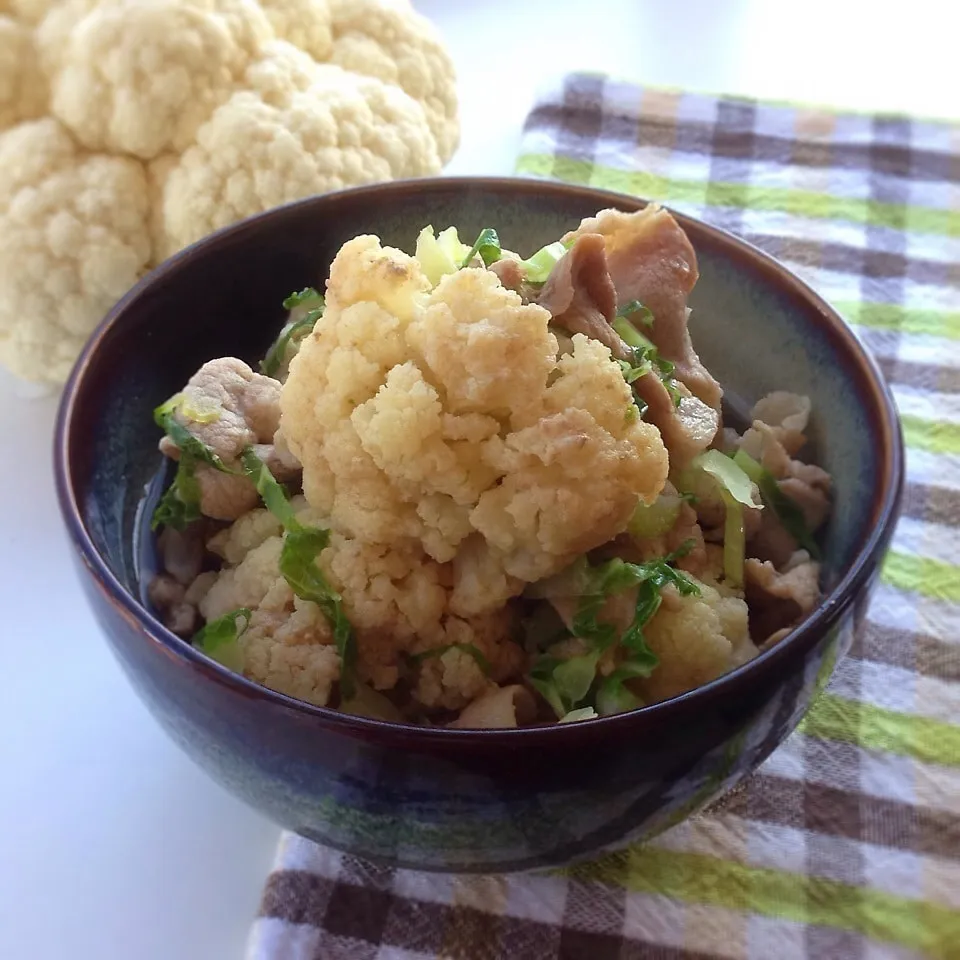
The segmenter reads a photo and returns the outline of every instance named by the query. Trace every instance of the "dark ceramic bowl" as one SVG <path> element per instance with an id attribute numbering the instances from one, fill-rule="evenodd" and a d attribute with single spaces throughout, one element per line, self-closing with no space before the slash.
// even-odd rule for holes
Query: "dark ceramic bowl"
<path id="1" fill-rule="evenodd" d="M 564 726 L 498 731 L 425 729 L 354 718 L 291 699 L 232 674 L 165 629 L 140 598 L 150 559 L 139 521 L 144 490 L 161 466 L 150 412 L 207 359 L 229 353 L 252 361 L 262 355 L 282 320 L 281 300 L 293 289 L 322 284 L 329 263 L 343 241 L 364 232 L 410 250 L 423 224 L 457 225 L 466 238 L 493 224 L 511 249 L 531 252 L 604 206 L 638 209 L 643 202 L 625 196 L 532 180 L 438 179 L 357 189 L 294 203 L 226 229 L 180 253 L 148 276 L 113 309 L 89 342 L 65 389 L 54 443 L 58 496 L 89 602 L 128 678 L 163 727 L 212 777 L 279 824 L 341 850 L 394 864 L 439 871 L 509 871 L 569 863 L 653 835 L 707 804 L 756 767 L 794 729 L 850 642 L 896 520 L 902 479 L 902 442 L 894 407 L 876 367 L 833 309 L 772 259 L 718 229 L 680 216 L 697 252 L 702 275 L 692 300 L 694 342 L 705 363 L 727 389 L 749 403 L 775 388 L 808 394 L 814 400 L 813 454 L 835 479 L 835 507 L 824 541 L 826 595 L 817 612 L 787 639 L 736 671 L 685 695 L 624 715 Z"/>

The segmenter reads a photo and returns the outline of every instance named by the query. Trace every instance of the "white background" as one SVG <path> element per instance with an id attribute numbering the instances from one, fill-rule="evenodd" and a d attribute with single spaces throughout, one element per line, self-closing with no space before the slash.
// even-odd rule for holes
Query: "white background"
<path id="1" fill-rule="evenodd" d="M 77 587 L 54 498 L 49 455 L 56 398 L 27 399 L 22 388 L 0 372 L 0 431 L 5 455 L 0 473 L 0 952 L 11 960 L 224 960 L 239 958 L 273 853 L 278 830 L 211 783 L 167 741 L 128 688 L 102 641 Z M 448 172 L 510 174 L 523 120 L 541 78 L 573 69 L 605 70 L 651 84 L 960 118 L 954 62 L 960 16 L 939 0 L 895 4 L 772 0 L 586 0 L 414 0 L 439 25 L 459 66 L 463 143 Z"/>

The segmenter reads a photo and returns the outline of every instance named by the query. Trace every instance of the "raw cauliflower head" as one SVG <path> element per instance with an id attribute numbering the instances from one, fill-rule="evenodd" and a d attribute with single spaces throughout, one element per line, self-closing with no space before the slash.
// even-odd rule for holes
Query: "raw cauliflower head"
<path id="1" fill-rule="evenodd" d="M 453 65 L 431 26 L 407 4 L 388 0 L 91 0 L 1 0 L 0 5 L 0 145 L 4 194 L 0 209 L 0 360 L 23 378 L 61 383 L 94 324 L 141 275 L 171 254 L 213 230 L 279 204 L 340 187 L 437 173 L 455 149 L 459 134 Z M 36 119 L 47 124 L 41 137 L 29 123 Z"/>
<path id="2" fill-rule="evenodd" d="M 454 560 L 453 605 L 459 611 L 477 614 L 495 610 L 525 583 L 551 574 L 623 530 L 639 498 L 650 503 L 663 488 L 668 457 L 657 429 L 636 417 L 627 383 L 606 347 L 581 335 L 573 337 L 573 353 L 557 361 L 557 341 L 548 328 L 548 311 L 503 288 L 493 271 L 466 269 L 445 277 L 432 290 L 417 260 L 364 235 L 346 243 L 331 266 L 325 315 L 300 349 L 281 394 L 281 433 L 302 464 L 305 497 L 341 534 L 377 544 L 414 545 L 439 564 Z"/>
<path id="3" fill-rule="evenodd" d="M 106 311 L 133 284 L 149 264 L 151 253 L 147 182 L 143 166 L 131 158 L 82 152 L 59 122 L 49 118 L 19 125 L 0 136 L 0 361 L 30 380 L 55 382 L 64 380 L 87 336 Z"/>

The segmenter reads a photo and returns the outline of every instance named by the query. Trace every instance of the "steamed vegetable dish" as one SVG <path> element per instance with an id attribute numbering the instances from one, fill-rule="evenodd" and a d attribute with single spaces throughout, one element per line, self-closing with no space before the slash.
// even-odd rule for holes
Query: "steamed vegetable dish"
<path id="1" fill-rule="evenodd" d="M 467 245 L 453 228 L 421 231 L 412 256 L 365 235 L 345 243 L 331 265 L 324 292 L 308 288 L 286 299 L 287 321 L 256 371 L 233 356 L 209 360 L 154 414 L 174 476 L 153 513 L 161 571 L 150 584 L 149 599 L 171 629 L 223 664 L 257 682 L 300 700 L 378 719 L 458 727 L 498 727 L 574 721 L 635 709 L 707 683 L 779 641 L 815 607 L 820 595 L 816 532 L 830 513 L 830 477 L 800 458 L 811 405 L 805 397 L 779 391 L 757 401 L 742 432 L 721 421 L 722 388 L 700 362 L 689 337 L 687 299 L 698 277 L 694 249 L 670 213 L 652 205 L 631 215 L 608 209 L 526 259 L 504 248 L 492 227 Z"/>

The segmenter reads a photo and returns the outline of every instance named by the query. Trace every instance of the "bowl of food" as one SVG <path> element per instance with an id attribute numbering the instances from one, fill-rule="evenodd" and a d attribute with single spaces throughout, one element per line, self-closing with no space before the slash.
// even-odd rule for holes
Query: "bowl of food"
<path id="1" fill-rule="evenodd" d="M 215 779 L 286 828 L 352 854 L 429 871 L 514 871 L 571 863 L 654 835 L 710 802 L 752 770 L 795 728 L 851 641 L 897 517 L 903 472 L 902 440 L 891 398 L 874 363 L 833 310 L 776 261 L 721 230 L 630 197 L 534 180 L 449 178 L 363 187 L 291 204 L 216 233 L 165 262 L 116 305 L 84 350 L 63 393 L 55 445 L 58 496 L 86 594 L 113 650 L 135 689 L 170 736 Z"/>

